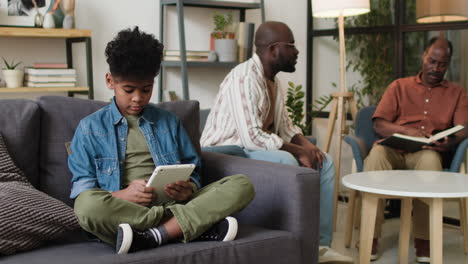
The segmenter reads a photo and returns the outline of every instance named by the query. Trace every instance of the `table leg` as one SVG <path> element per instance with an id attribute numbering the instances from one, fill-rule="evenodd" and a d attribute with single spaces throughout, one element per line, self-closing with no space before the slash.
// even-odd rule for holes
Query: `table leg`
<path id="1" fill-rule="evenodd" d="M 408 264 L 408 256 L 409 244 L 411 224 L 412 198 L 404 198 L 400 200 L 402 201 L 400 221 L 399 247 L 399 254 L 400 264 Z"/>
<path id="2" fill-rule="evenodd" d="M 372 247 L 375 223 L 376 219 L 377 207 L 379 199 L 379 196 L 375 194 L 362 192 L 362 210 L 360 234 L 360 247 L 359 251 L 360 259 L 359 264 L 366 264 L 370 263 L 370 258 Z"/>
<path id="3" fill-rule="evenodd" d="M 464 239 L 464 253 L 467 254 L 468 252 L 468 207 L 468 198 L 461 198 L 460 201 L 461 205 L 462 204 L 460 212 L 460 219 L 463 224 L 462 228 Z"/>
<path id="4" fill-rule="evenodd" d="M 349 248 L 351 243 L 353 231 L 353 224 L 355 211 L 356 195 L 357 191 L 352 189 L 349 189 L 348 207 L 347 212 L 347 218 L 345 230 L 345 239 L 344 243 L 345 247 Z"/>
<path id="5" fill-rule="evenodd" d="M 433 198 L 429 200 L 430 236 L 430 254 L 431 264 L 438 264 L 442 263 L 443 259 L 442 241 L 443 241 L 442 225 L 443 213 L 443 202 L 441 198 Z"/>

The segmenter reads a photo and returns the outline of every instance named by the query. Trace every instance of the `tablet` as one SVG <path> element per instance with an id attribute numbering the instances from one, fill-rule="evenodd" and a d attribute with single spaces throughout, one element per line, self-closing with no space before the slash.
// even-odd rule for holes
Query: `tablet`
<path id="1" fill-rule="evenodd" d="M 189 179 L 195 167 L 195 164 L 180 164 L 176 165 L 164 165 L 156 167 L 146 185 L 146 187 L 154 187 L 156 193 L 158 197 L 157 202 L 160 203 L 173 201 L 164 191 L 165 186 L 180 180 L 185 181 Z"/>

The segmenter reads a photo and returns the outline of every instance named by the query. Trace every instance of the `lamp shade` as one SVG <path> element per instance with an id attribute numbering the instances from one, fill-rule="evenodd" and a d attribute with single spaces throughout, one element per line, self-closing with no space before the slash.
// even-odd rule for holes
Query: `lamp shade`
<path id="1" fill-rule="evenodd" d="M 341 12 L 344 16 L 351 16 L 358 15 L 366 13 L 370 11 L 370 4 L 369 0 L 312 0 L 312 4 L 313 14 L 314 17 L 339 17 Z"/>
<path id="2" fill-rule="evenodd" d="M 468 0 L 416 0 L 416 18 L 418 23 L 425 23 L 448 22 L 457 21 L 468 20 Z"/>

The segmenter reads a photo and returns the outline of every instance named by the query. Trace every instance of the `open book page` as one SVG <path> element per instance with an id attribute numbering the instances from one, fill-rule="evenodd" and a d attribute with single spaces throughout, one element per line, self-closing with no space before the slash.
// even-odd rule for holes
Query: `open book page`
<path id="1" fill-rule="evenodd" d="M 421 137 L 416 137 L 399 134 L 395 133 L 391 136 L 386 138 L 378 143 L 390 147 L 397 149 L 406 151 L 413 152 L 421 150 L 423 146 L 427 145 L 431 145 L 433 141 L 436 141 L 442 139 L 447 136 L 453 135 L 464 128 L 461 124 L 454 127 L 446 130 L 445 130 L 434 135 L 429 138 Z"/>
<path id="2" fill-rule="evenodd" d="M 462 130 L 465 127 L 462 125 L 458 125 L 456 126 L 451 128 L 440 132 L 431 136 L 430 138 L 422 137 L 417 137 L 405 135 L 397 133 L 394 133 L 393 136 L 395 136 L 406 139 L 425 143 L 429 144 L 431 142 L 439 140 L 456 133 Z"/>
<path id="3" fill-rule="evenodd" d="M 430 138 L 422 137 L 417 137 L 405 135 L 397 133 L 395 133 L 391 136 L 393 136 L 409 140 L 425 143 L 429 144 L 431 141 L 431 139 Z"/>
<path id="4" fill-rule="evenodd" d="M 451 135 L 456 133 L 464 129 L 464 126 L 462 125 L 458 125 L 456 126 L 451 128 L 440 132 L 434 135 L 429 138 L 432 141 L 436 141 Z"/>

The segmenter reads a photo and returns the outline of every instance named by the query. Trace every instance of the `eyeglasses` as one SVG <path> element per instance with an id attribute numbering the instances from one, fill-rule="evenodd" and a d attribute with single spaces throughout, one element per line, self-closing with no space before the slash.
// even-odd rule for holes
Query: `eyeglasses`
<path id="1" fill-rule="evenodd" d="M 296 47 L 295 43 L 279 42 L 275 42 L 273 43 L 268 45 L 268 47 L 270 47 L 274 45 L 281 44 L 287 45 L 287 46 L 296 48 Z"/>

